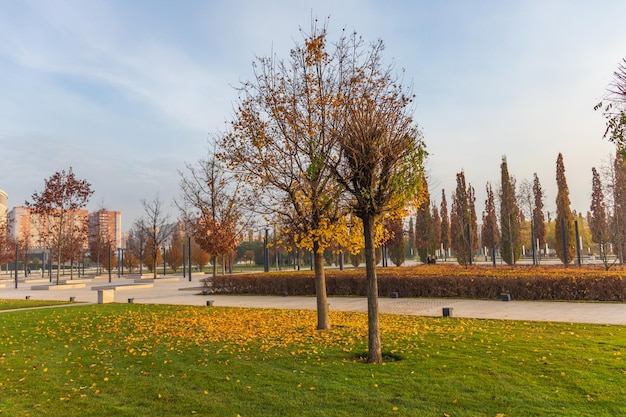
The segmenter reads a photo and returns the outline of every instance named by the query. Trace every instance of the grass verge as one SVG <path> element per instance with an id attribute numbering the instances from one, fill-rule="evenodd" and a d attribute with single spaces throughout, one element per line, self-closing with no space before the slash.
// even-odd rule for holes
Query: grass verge
<path id="1" fill-rule="evenodd" d="M 622 355 L 626 346 L 626 327 L 574 324 L 428 318 L 382 315 L 381 323 L 386 364 L 368 365 L 361 359 L 367 345 L 367 316 L 360 313 L 331 312 L 333 331 L 315 331 L 316 312 L 305 311 L 219 308 L 130 304 L 108 304 L 3 313 L 0 334 L 0 408 L 3 415 L 115 416 L 294 416 L 605 416 L 626 415 L 626 373 Z"/>
<path id="2" fill-rule="evenodd" d="M 64 301 L 38 300 L 7 299 L 0 299 L 0 311 L 4 310 L 8 310 L 28 308 L 50 306 L 66 304 L 70 304 L 72 302 Z"/>

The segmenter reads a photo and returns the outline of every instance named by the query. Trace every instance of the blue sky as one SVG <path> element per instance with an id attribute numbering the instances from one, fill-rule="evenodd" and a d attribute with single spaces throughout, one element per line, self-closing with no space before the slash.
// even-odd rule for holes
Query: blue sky
<path id="1" fill-rule="evenodd" d="M 232 117 L 237 83 L 251 78 L 253 57 L 273 54 L 286 59 L 290 48 L 302 39 L 298 28 L 309 29 L 312 16 L 329 20 L 331 41 L 341 29 L 355 30 L 367 40 L 384 39 L 386 61 L 406 70 L 405 80 L 412 81 L 417 98 L 415 118 L 423 130 L 430 156 L 428 164 L 432 197 L 438 201 L 443 187 L 449 196 L 455 185 L 455 174 L 462 169 L 477 192 L 477 210 L 483 211 L 485 182 L 499 183 L 501 157 L 506 154 L 510 173 L 520 181 L 538 173 L 546 195 L 546 209 L 553 212 L 556 193 L 555 166 L 558 153 L 563 152 L 572 208 L 586 213 L 590 205 L 591 167 L 604 165 L 615 147 L 603 140 L 604 119 L 592 108 L 602 97 L 616 67 L 626 53 L 626 1 L 592 1 L 430 1 L 424 0 L 350 1 L 236 0 L 196 1 L 0 0 L 0 188 L 9 194 L 9 208 L 23 204 L 55 172 L 72 166 L 77 175 L 91 182 L 95 193 L 89 208 L 95 210 L 99 206 L 122 211 L 125 231 L 142 213 L 141 198 L 152 200 L 157 192 L 168 206 L 178 194 L 178 171 L 206 154 L 207 140 Z"/>

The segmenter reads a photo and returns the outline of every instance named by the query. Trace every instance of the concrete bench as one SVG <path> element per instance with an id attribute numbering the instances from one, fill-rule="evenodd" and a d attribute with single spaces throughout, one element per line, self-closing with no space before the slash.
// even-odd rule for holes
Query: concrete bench
<path id="1" fill-rule="evenodd" d="M 85 288 L 87 284 L 83 283 L 73 283 L 69 284 L 55 284 L 35 285 L 31 286 L 31 290 L 64 290 L 81 288 Z"/>
<path id="2" fill-rule="evenodd" d="M 96 286 L 92 287 L 92 290 L 111 290 L 120 291 L 137 289 L 142 288 L 153 288 L 154 284 L 150 282 L 146 283 L 132 283 L 103 285 L 104 286 Z"/>
<path id="3" fill-rule="evenodd" d="M 177 282 L 181 280 L 181 278 L 179 277 L 170 277 L 168 278 L 156 278 L 158 279 L 150 278 L 135 278 L 134 281 L 136 283 L 158 283 L 173 282 Z"/>
<path id="4" fill-rule="evenodd" d="M 66 285 L 64 284 L 84 283 L 89 283 L 93 282 L 93 279 L 62 279 L 60 282 L 60 284 Z"/>

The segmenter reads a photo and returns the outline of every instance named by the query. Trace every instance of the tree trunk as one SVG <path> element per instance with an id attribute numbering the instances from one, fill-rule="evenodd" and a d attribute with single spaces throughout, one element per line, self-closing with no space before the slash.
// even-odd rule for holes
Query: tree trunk
<path id="1" fill-rule="evenodd" d="M 314 268 L 316 292 L 318 322 L 317 330 L 329 330 L 331 327 L 329 319 L 329 313 L 325 277 L 323 253 L 319 249 L 319 243 L 314 241 Z"/>
<path id="2" fill-rule="evenodd" d="M 366 215 L 362 218 L 364 230 L 366 274 L 367 288 L 368 314 L 368 363 L 382 363 L 382 352 L 380 336 L 378 298 L 378 289 L 376 271 L 376 266 L 374 242 L 374 217 L 370 215 Z"/>
<path id="3" fill-rule="evenodd" d="M 153 252 L 153 279 L 157 280 L 157 257 L 156 250 L 158 250 L 159 249 L 155 249 Z M 156 248 L 156 245 L 155 246 Z"/>

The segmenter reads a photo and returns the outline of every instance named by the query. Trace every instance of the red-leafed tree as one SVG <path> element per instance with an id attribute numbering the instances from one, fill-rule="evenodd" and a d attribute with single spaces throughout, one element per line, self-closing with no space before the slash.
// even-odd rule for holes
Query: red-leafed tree
<path id="1" fill-rule="evenodd" d="M 15 257 L 15 242 L 9 237 L 7 223 L 5 222 L 0 222 L 0 266 L 8 263 L 14 261 Z"/>
<path id="2" fill-rule="evenodd" d="M 27 201 L 25 205 L 41 217 L 47 226 L 43 234 L 44 242 L 54 253 L 57 263 L 57 273 L 56 282 L 59 283 L 61 266 L 64 259 L 63 252 L 67 246 L 81 230 L 86 230 L 80 219 L 76 219 L 76 213 L 85 207 L 93 193 L 90 183 L 85 180 L 76 178 L 71 167 L 66 171 L 57 172 L 45 181 L 44 190 L 40 193 L 35 192 L 32 196 L 32 202 Z"/>

